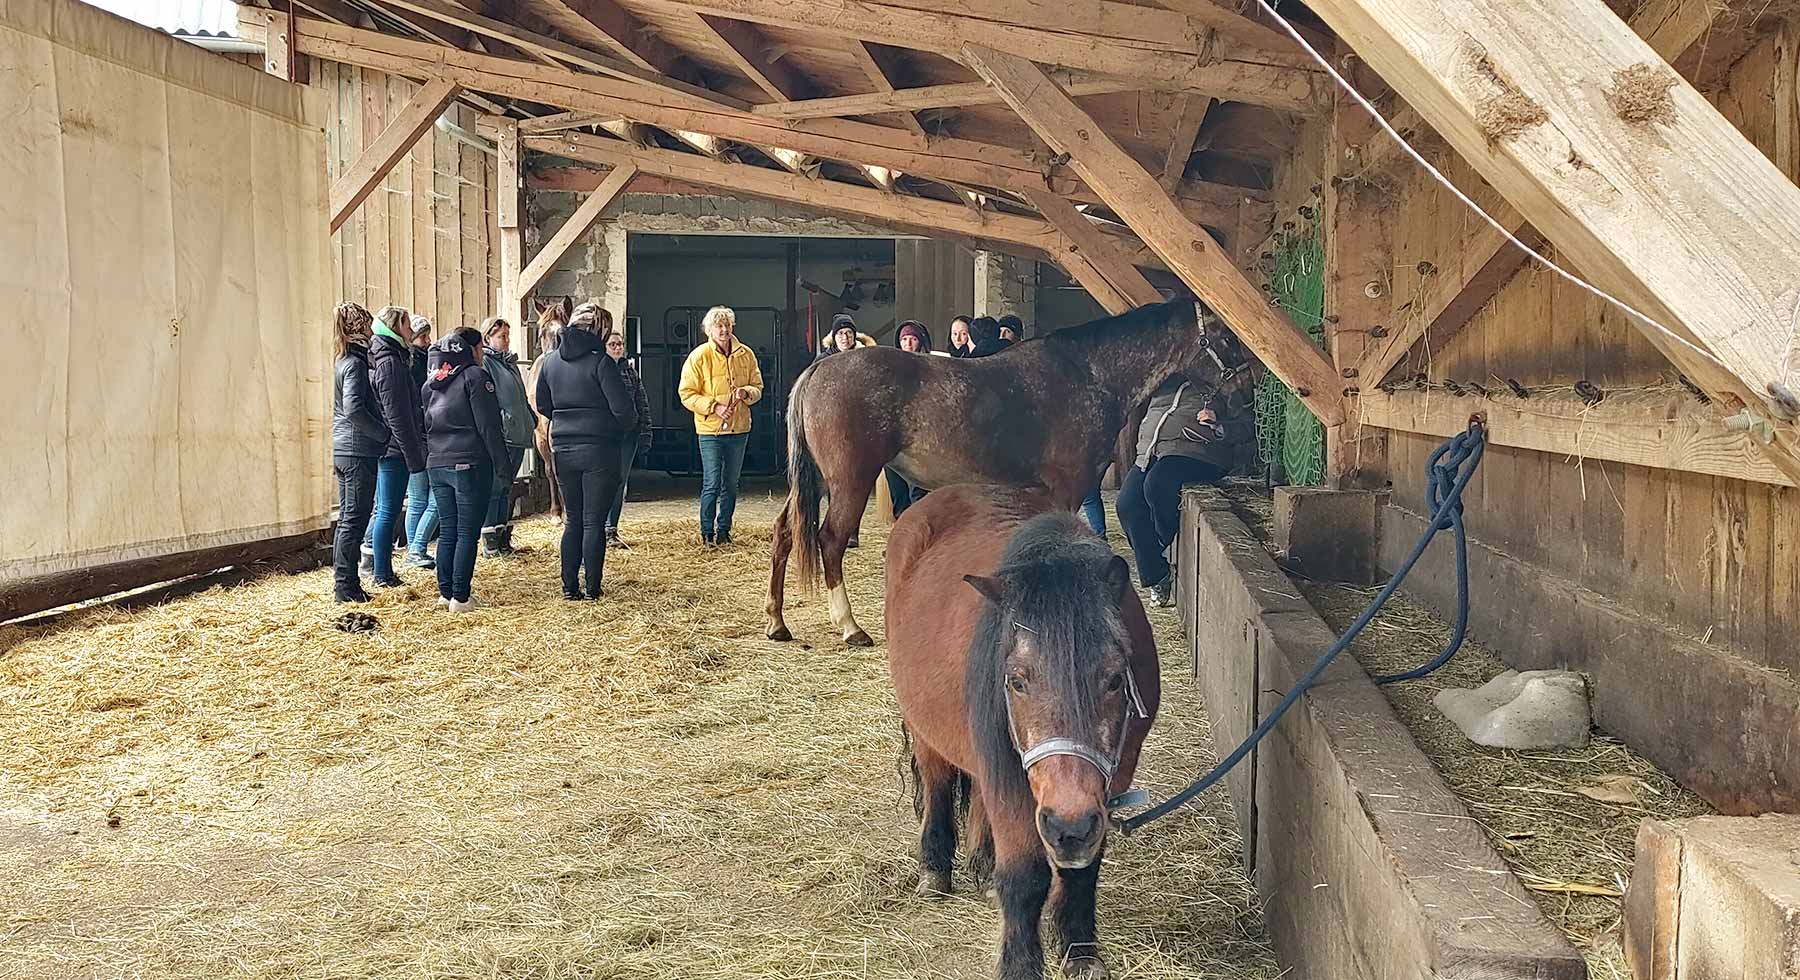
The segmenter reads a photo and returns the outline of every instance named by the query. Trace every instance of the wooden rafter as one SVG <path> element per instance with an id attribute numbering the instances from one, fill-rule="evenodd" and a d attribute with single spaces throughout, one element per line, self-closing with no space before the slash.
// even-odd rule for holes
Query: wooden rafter
<path id="1" fill-rule="evenodd" d="M 601 125 L 609 122 L 622 121 L 622 117 L 616 114 L 591 112 L 571 111 L 521 121 L 519 125 L 521 133 L 527 135 L 536 135 L 570 129 Z"/>
<path id="2" fill-rule="evenodd" d="M 729 96 L 663 74 L 630 61 L 586 49 L 538 32 L 529 30 L 437 0 L 381 0 L 385 4 L 433 18 L 464 29 L 511 44 L 549 61 L 552 67 L 562 62 L 682 95 L 692 100 L 744 109 L 748 104 Z"/>
<path id="3" fill-rule="evenodd" d="M 500 247 L 499 265 L 500 277 L 497 300 L 500 316 L 521 327 L 525 321 L 524 311 L 525 290 L 520 287 L 523 258 L 523 237 L 521 197 L 523 186 L 523 149 L 517 121 L 503 118 L 493 121 L 497 150 L 495 215 Z"/>
<path id="4" fill-rule="evenodd" d="M 1472 5 L 1431 0 L 1314 0 L 1312 7 L 1411 104 L 1578 269 L 1671 332 L 1632 321 L 1684 374 L 1715 397 L 1739 399 L 1777 417 L 1787 413 L 1771 398 L 1773 391 L 1800 392 L 1800 354 L 1795 351 L 1800 305 L 1792 275 L 1793 256 L 1800 255 L 1800 189 L 1599 0 L 1532 0 L 1500 5 Z M 1771 459 L 1800 474 L 1800 434 L 1782 422 Z M 1482 125 L 1496 99 L 1513 108 L 1514 124 L 1500 133 Z M 1454 78 L 1437 66 L 1465 65 Z"/>
<path id="5" fill-rule="evenodd" d="M 1060 153 L 1068 155 L 1070 165 L 1203 301 L 1214 309 L 1253 353 L 1298 395 L 1323 424 L 1336 425 L 1345 417 L 1341 379 L 1323 354 L 1304 333 L 1279 314 L 1233 264 L 1227 254 L 1186 217 L 1161 185 L 1033 62 L 1022 57 L 972 45 L 964 48 L 963 58 L 996 89 L 1043 140 Z"/>
<path id="6" fill-rule="evenodd" d="M 393 169 L 457 96 L 459 89 L 454 82 L 439 79 L 430 81 L 416 91 L 403 109 L 349 167 L 333 182 L 330 192 L 331 211 L 330 230 L 335 233 Z"/>
<path id="7" fill-rule="evenodd" d="M 1182 182 L 1188 161 L 1194 151 L 1206 118 L 1215 100 L 1201 95 L 1189 95 L 1184 98 L 1180 115 L 1160 177 L 1160 182 L 1166 191 L 1174 193 Z"/>
<path id="8" fill-rule="evenodd" d="M 619 141 L 568 133 L 557 137 L 526 138 L 525 148 L 603 166 L 636 165 L 642 173 L 743 195 L 781 201 L 878 222 L 909 232 L 986 241 L 1004 245 L 1004 250 L 1046 255 L 1056 252 L 1063 236 L 1050 224 L 1039 219 L 999 214 L 974 215 L 962 205 L 905 195 L 894 195 L 848 183 L 803 177 L 767 168 L 718 161 L 676 151 L 634 147 Z"/>
<path id="9" fill-rule="evenodd" d="M 743 74 L 777 102 L 811 97 L 811 83 L 786 61 L 771 59 L 768 55 L 769 43 L 758 28 L 752 24 L 721 17 L 692 14 L 694 23 L 718 42 L 717 47 Z"/>
<path id="10" fill-rule="evenodd" d="M 593 32 L 626 59 L 644 69 L 695 84 L 704 84 L 704 78 L 699 68 L 681 52 L 656 37 L 638 17 L 618 4 L 615 0 L 542 0 L 568 13 L 592 28 Z"/>
<path id="11" fill-rule="evenodd" d="M 1132 306 L 1148 305 L 1163 301 L 1162 295 L 1125 256 L 1110 238 L 1066 200 L 1046 190 L 1032 190 L 1026 195 L 1036 209 L 1065 236 L 1069 243 L 1069 253 L 1078 255 L 1080 264 L 1088 267 Z M 1082 277 L 1067 263 L 1063 263 L 1073 276 Z M 1084 281 L 1083 285 L 1093 294 L 1094 288 Z"/>
<path id="12" fill-rule="evenodd" d="M 676 5 L 712 15 L 939 53 L 955 59 L 966 41 L 1068 67 L 1155 80 L 1169 87 L 1288 111 L 1318 113 L 1325 109 L 1317 73 L 1304 56 L 1280 50 L 1239 46 L 1222 56 L 1183 14 L 1111 0 L 1080 0 L 1032 6 L 1031 24 L 1016 23 L 1020 11 L 1007 0 L 897 0 L 893 2 L 845 4 L 834 0 L 671 0 Z"/>
<path id="13" fill-rule="evenodd" d="M 1009 191 L 1046 186 L 1042 164 L 1034 154 L 1011 147 L 952 137 L 933 138 L 927 150 L 917 137 L 900 129 L 842 119 L 818 119 L 796 127 L 746 111 L 699 105 L 635 82 L 452 49 L 443 46 L 304 18 L 297 23 L 297 46 L 303 54 L 412 78 L 446 77 L 469 89 L 615 118 L 625 118 L 671 131 L 690 131 L 758 146 L 782 146 L 819 158 L 859 162 L 925 178 Z M 1251 211 L 1270 211 L 1267 194 L 1249 189 L 1192 181 L 1183 185 L 1179 201 L 1187 217 L 1207 226 L 1228 229 L 1238 224 L 1241 204 L 1249 199 Z M 1100 198 L 1066 172 L 1052 173 L 1052 190 L 1073 200 L 1096 201 Z M 248 23 L 245 31 L 254 36 L 259 28 Z"/>
<path id="14" fill-rule="evenodd" d="M 752 112 L 781 120 L 872 115 L 902 111 L 1003 104 L 1004 100 L 985 82 L 968 82 L 895 89 L 873 93 L 812 99 L 755 106 Z M 1059 70 L 1053 73 L 1072 95 L 1081 96 L 1156 89 L 1158 84 L 1145 80 L 1095 76 L 1090 73 Z"/>
<path id="15" fill-rule="evenodd" d="M 1726 428 L 1724 411 L 1699 404 L 1685 392 L 1647 399 L 1608 399 L 1591 406 L 1575 395 L 1533 395 L 1530 399 L 1457 397 L 1436 390 L 1365 391 L 1360 400 L 1361 421 L 1366 425 L 1445 438 L 1465 430 L 1473 413 L 1485 416 L 1489 444 L 1534 450 L 1574 459 L 1597 459 L 1788 486 L 1797 486 L 1795 478 L 1770 462 L 1751 433 Z"/>
<path id="16" fill-rule="evenodd" d="M 570 217 L 547 242 L 520 274 L 518 289 L 520 297 L 529 294 L 560 261 L 569 248 L 587 234 L 606 207 L 622 194 L 637 172 L 636 165 L 626 163 L 612 170 L 594 191 L 590 192 Z"/>
<path id="17" fill-rule="evenodd" d="M 1395 368 L 1418 340 L 1428 337 L 1433 345 L 1441 347 L 1475 316 L 1529 259 L 1526 254 L 1492 226 L 1471 220 L 1463 242 L 1455 250 L 1460 268 L 1443 270 L 1422 284 L 1421 294 L 1400 324 L 1389 327 L 1388 336 L 1369 346 L 1356 369 L 1365 384 L 1373 386 Z M 1716 0 L 1658 0 L 1639 9 L 1628 24 L 1663 57 L 1673 63 L 1708 36 L 1712 17 L 1717 13 Z M 1389 135 L 1376 131 L 1362 145 L 1366 148 L 1355 174 L 1365 179 L 1401 165 L 1404 155 Z M 1543 249 L 1546 240 L 1497 194 L 1485 188 L 1476 201 L 1532 249 Z M 1401 133 L 1424 133 L 1428 125 L 1409 107 L 1396 115 L 1391 124 Z"/>
<path id="18" fill-rule="evenodd" d="M 867 41 L 853 40 L 848 43 L 848 49 L 878 93 L 890 94 L 896 91 L 889 67 L 882 64 L 874 48 Z M 909 111 L 899 111 L 890 114 L 906 127 L 922 138 L 926 137 L 926 131 L 915 115 Z"/>

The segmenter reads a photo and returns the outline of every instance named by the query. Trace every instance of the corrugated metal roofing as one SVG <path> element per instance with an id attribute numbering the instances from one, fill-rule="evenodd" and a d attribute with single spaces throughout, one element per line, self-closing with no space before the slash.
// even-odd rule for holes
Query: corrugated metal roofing
<path id="1" fill-rule="evenodd" d="M 90 4 L 141 24 L 172 34 L 196 36 L 233 37 L 236 29 L 238 4 L 232 0 L 85 0 Z"/>

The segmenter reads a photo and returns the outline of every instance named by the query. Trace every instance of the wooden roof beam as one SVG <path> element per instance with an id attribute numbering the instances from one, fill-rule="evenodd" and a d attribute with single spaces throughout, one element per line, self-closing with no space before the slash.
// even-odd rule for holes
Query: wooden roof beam
<path id="1" fill-rule="evenodd" d="M 901 111 L 910 112 L 929 109 L 1003 104 L 1004 100 L 986 83 L 978 81 L 895 89 L 865 94 L 827 97 L 755 106 L 751 111 L 771 118 L 795 120 L 818 118 L 875 115 Z M 1056 69 L 1053 74 L 1071 95 L 1081 96 L 1158 89 L 1158 84 L 1146 80 L 1100 76 L 1090 73 Z"/>
<path id="2" fill-rule="evenodd" d="M 815 157 L 881 166 L 914 176 L 1012 192 L 1046 186 L 1041 162 L 1032 154 L 1016 148 L 951 137 L 934 138 L 927 150 L 914 135 L 898 129 L 849 120 L 821 119 L 796 127 L 743 110 L 696 104 L 660 89 L 624 80 L 451 49 L 443 46 L 304 18 L 298 21 L 296 43 L 300 53 L 417 79 L 445 77 L 468 89 L 614 118 L 627 119 L 671 131 L 685 130 L 758 146 L 786 147 Z M 1181 188 L 1182 211 L 1195 221 L 1214 227 L 1234 228 L 1242 201 L 1251 200 L 1251 208 L 1270 208 L 1265 192 L 1190 181 Z M 1095 202 L 1100 198 L 1066 172 L 1053 175 L 1051 189 L 1070 199 Z"/>
<path id="3" fill-rule="evenodd" d="M 1152 80 L 1171 88 L 1295 112 L 1318 114 L 1329 108 L 1319 74 L 1303 53 L 1244 45 L 1227 48 L 1212 42 L 1210 32 L 1197 28 L 1181 13 L 1111 0 L 1067 0 L 1030 7 L 1029 24 L 1020 23 L 1021 10 L 1013 0 L 885 0 L 847 4 L 837 0 L 670 0 L 673 4 L 707 14 L 937 53 L 958 60 L 964 43 L 984 45 L 1051 64 Z"/>
<path id="4" fill-rule="evenodd" d="M 642 68 L 690 83 L 705 84 L 703 71 L 682 52 L 658 38 L 638 17 L 613 0 L 541 0 L 572 15 L 590 27 L 624 58 Z"/>
<path id="5" fill-rule="evenodd" d="M 1024 120 L 1051 148 L 1068 155 L 1069 163 L 1104 200 L 1233 331 L 1254 354 L 1301 398 L 1310 410 L 1327 426 L 1341 423 L 1346 415 L 1341 380 L 1323 352 L 1284 315 L 1279 314 L 1229 259 L 1229 254 L 1188 218 L 1162 186 L 1030 59 L 970 44 L 962 53 L 967 62 L 1003 95 Z"/>
<path id="6" fill-rule="evenodd" d="M 1634 326 L 1691 380 L 1726 405 L 1738 399 L 1777 419 L 1794 416 L 1783 404 L 1800 392 L 1800 308 L 1792 276 L 1793 257 L 1800 253 L 1800 189 L 1599 0 L 1540 0 L 1500 5 L 1476 5 L 1430 0 L 1315 0 L 1310 5 L 1575 267 L 1602 287 L 1666 327 L 1674 336 L 1633 319 Z M 1777 423 L 1769 458 L 1790 475 L 1800 474 L 1800 432 L 1786 421 Z M 1496 101 L 1509 105 L 1514 123 L 1503 132 L 1482 124 Z M 1442 66 L 1465 66 L 1452 78 Z"/>
<path id="7" fill-rule="evenodd" d="M 876 88 L 877 93 L 888 94 L 896 91 L 890 67 L 883 64 L 872 44 L 859 40 L 851 40 L 848 45 L 851 55 L 858 63 L 869 80 Z M 915 115 L 907 111 L 900 111 L 889 114 L 900 121 L 903 127 L 912 131 L 923 139 L 927 136 L 926 130 Z"/>
<path id="8" fill-rule="evenodd" d="M 1215 100 L 1200 95 L 1189 95 L 1184 98 L 1181 112 L 1162 171 L 1160 182 L 1166 191 L 1174 193 L 1182 183 L 1188 162 L 1194 151 L 1205 120 Z"/>
<path id="9" fill-rule="evenodd" d="M 590 50 L 437 0 L 382 0 L 386 4 L 420 14 L 518 47 L 557 67 L 564 62 L 581 68 L 659 88 L 697 101 L 746 109 L 747 103 L 622 59 Z"/>
<path id="10" fill-rule="evenodd" d="M 524 140 L 527 149 L 603 166 L 636 165 L 642 173 L 746 196 L 785 202 L 881 223 L 913 233 L 950 236 L 1001 244 L 1013 252 L 1023 249 L 1035 255 L 1054 253 L 1061 237 L 1054 227 L 1042 220 L 1002 214 L 973 215 L 965 206 L 908 195 L 897 195 L 838 181 L 812 179 L 762 167 L 716 161 L 677 151 L 639 148 L 614 140 L 568 133 L 555 137 L 534 137 Z"/>
<path id="11" fill-rule="evenodd" d="M 1069 202 L 1046 190 L 1037 190 L 1026 194 L 1035 208 L 1064 235 L 1069 243 L 1065 255 L 1079 255 L 1079 265 L 1091 268 L 1092 273 L 1104 279 L 1110 288 L 1133 307 L 1163 302 L 1162 295 L 1125 256 L 1112 240 Z M 1080 281 L 1080 275 L 1066 263 L 1064 267 Z M 1084 287 L 1092 294 L 1095 290 L 1083 280 Z"/>

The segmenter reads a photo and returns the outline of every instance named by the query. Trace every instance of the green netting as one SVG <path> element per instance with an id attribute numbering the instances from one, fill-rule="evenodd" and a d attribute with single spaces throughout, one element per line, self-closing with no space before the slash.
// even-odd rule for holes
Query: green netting
<path id="1" fill-rule="evenodd" d="M 1298 398 L 1272 374 L 1265 377 L 1256 394 L 1259 454 L 1266 468 L 1277 461 L 1289 484 L 1319 484 L 1324 477 L 1324 443 L 1322 426 Z M 1304 229 L 1278 234 L 1271 257 L 1263 265 L 1275 302 L 1317 342 L 1323 347 L 1323 241 L 1316 221 L 1309 221 Z"/>

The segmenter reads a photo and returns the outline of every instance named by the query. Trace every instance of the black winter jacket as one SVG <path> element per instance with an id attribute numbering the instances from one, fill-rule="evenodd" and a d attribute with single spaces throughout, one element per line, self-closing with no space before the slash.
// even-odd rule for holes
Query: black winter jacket
<path id="1" fill-rule="evenodd" d="M 497 470 L 508 469 L 508 457 L 496 387 L 486 370 L 475 363 L 475 350 L 453 333 L 430 347 L 429 377 L 423 388 L 428 466 L 437 467 L 490 464 Z"/>
<path id="2" fill-rule="evenodd" d="M 615 362 L 620 371 L 621 378 L 631 395 L 637 411 L 638 423 L 635 430 L 637 449 L 640 453 L 650 448 L 652 441 L 651 411 L 646 391 L 640 375 L 630 361 L 622 359 Z"/>
<path id="3" fill-rule="evenodd" d="M 377 334 L 372 340 L 370 347 L 371 379 L 382 418 L 390 434 L 384 456 L 404 460 L 410 473 L 424 472 L 426 465 L 420 386 L 413 381 L 410 348 L 395 339 Z"/>
<path id="4" fill-rule="evenodd" d="M 537 413 L 551 421 L 551 443 L 556 450 L 616 440 L 639 427 L 638 407 L 623 380 L 617 362 L 605 354 L 599 337 L 583 329 L 565 329 L 558 350 L 545 357 L 535 392 Z"/>
<path id="5" fill-rule="evenodd" d="M 333 455 L 378 458 L 385 454 L 389 437 L 370 378 L 368 347 L 361 345 L 352 345 L 336 361 L 333 405 L 332 442 Z"/>

